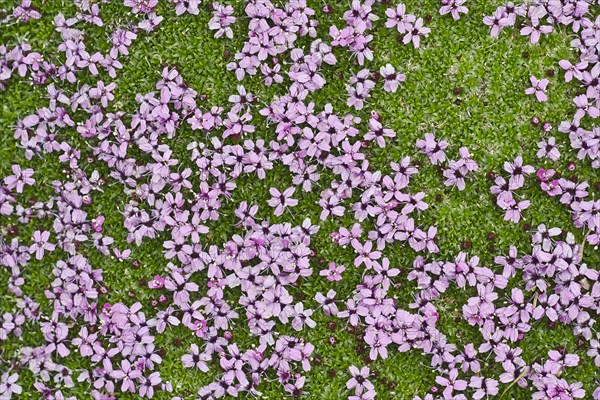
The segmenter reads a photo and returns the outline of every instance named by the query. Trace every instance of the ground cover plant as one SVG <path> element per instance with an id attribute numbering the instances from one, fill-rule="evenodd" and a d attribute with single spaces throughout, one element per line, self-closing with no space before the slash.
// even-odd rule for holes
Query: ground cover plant
<path id="1" fill-rule="evenodd" d="M 373 1 L 249 1 L 151 0 L 0 1 L 0 399 L 215 399 L 219 398 L 382 399 L 600 399 L 600 336 L 595 325 L 599 310 L 600 178 L 600 62 L 600 5 L 595 0 L 548 0 L 511 3 L 469 0 Z"/>

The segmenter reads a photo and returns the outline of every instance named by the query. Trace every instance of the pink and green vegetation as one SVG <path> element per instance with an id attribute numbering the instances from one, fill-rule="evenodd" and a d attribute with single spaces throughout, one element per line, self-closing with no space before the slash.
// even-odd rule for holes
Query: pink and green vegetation
<path id="1" fill-rule="evenodd" d="M 428 0 L 398 3 L 389 0 L 307 1 L 93 0 L 56 1 L 22 0 L 0 2 L 0 83 L 0 399 L 199 399 L 239 398 L 464 400 L 471 399 L 600 400 L 600 334 L 595 326 L 600 310 L 600 126 L 600 6 L 597 0 L 537 0 L 513 4 L 500 1 Z"/>

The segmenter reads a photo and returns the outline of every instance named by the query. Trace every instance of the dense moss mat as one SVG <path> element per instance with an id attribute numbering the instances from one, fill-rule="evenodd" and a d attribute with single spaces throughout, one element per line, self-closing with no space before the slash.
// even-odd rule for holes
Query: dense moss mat
<path id="1" fill-rule="evenodd" d="M 322 68 L 328 85 L 310 96 L 319 108 L 330 101 L 338 112 L 351 112 L 366 121 L 371 110 L 379 111 L 383 123 L 398 134 L 384 149 L 372 147 L 366 154 L 374 167 L 389 173 L 389 163 L 408 155 L 422 162 L 420 172 L 411 182 L 411 190 L 426 192 L 430 208 L 419 216 L 420 225 L 438 225 L 439 257 L 446 260 L 462 250 L 481 258 L 481 264 L 491 266 L 494 255 L 506 253 L 512 243 L 522 252 L 530 251 L 530 229 L 541 223 L 574 232 L 580 242 L 583 236 L 573 227 L 568 209 L 541 191 L 533 178 L 518 193 L 533 203 L 519 224 L 506 223 L 489 190 L 488 171 L 502 172 L 502 164 L 522 153 L 526 162 L 593 182 L 600 179 L 597 172 L 578 160 L 566 137 L 554 129 L 548 135 L 529 121 L 535 116 L 556 126 L 574 113 L 572 98 L 579 88 L 573 83 L 565 83 L 557 61 L 577 56 L 569 47 L 571 32 L 560 26 L 534 46 L 515 29 L 506 28 L 496 39 L 490 37 L 489 28 L 482 23 L 483 16 L 492 14 L 500 2 L 469 0 L 469 13 L 458 21 L 438 14 L 439 0 L 406 1 L 408 11 L 432 20 L 426 24 L 432 31 L 418 50 L 397 42 L 397 33 L 383 27 L 384 21 L 375 22 L 373 47 L 376 58 L 365 66 L 373 71 L 389 62 L 408 77 L 395 95 L 376 89 L 363 110 L 356 112 L 346 106 L 345 82 L 361 69 L 344 49 L 336 48 L 337 65 Z M 205 3 L 199 16 L 175 16 L 173 4 L 162 2 L 157 12 L 166 18 L 155 32 L 135 41 L 118 74 L 114 106 L 133 112 L 135 94 L 152 91 L 164 65 L 174 65 L 193 88 L 207 95 L 204 105 L 224 105 L 239 83 L 225 67 L 232 54 L 241 48 L 247 31 L 247 20 L 242 17 L 243 3 L 233 3 L 238 21 L 234 27 L 234 40 L 215 39 L 206 26 L 211 15 Z M 316 346 L 313 368 L 307 376 L 307 399 L 340 399 L 347 396 L 348 365 L 363 365 L 367 354 L 356 334 L 349 332 L 344 323 L 316 313 L 317 328 L 299 334 Z M 45 102 L 45 89 L 16 79 L 0 96 L 0 177 L 8 174 L 13 163 L 36 169 L 36 188 L 27 188 L 24 198 L 44 199 L 51 193 L 50 182 L 62 176 L 60 164 L 53 158 L 26 160 L 12 136 L 14 124 Z M 321 210 L 317 203 L 319 190 L 301 196 L 299 205 L 281 217 L 273 218 L 266 187 L 289 187 L 292 179 L 283 167 L 275 167 L 263 182 L 248 176 L 240 178 L 232 200 L 223 208 L 220 220 L 212 225 L 207 241 L 217 243 L 236 232 L 232 210 L 243 199 L 260 205 L 259 215 L 274 222 L 286 221 L 300 223 L 306 216 L 316 223 Z M 163 236 L 133 248 L 132 258 L 141 260 L 142 268 L 136 271 L 128 264 L 101 256 L 91 249 L 87 254 L 92 265 L 103 269 L 108 292 L 99 301 L 148 303 L 156 294 L 138 282 L 164 270 L 166 262 L 161 254 Z M 405 399 L 429 391 L 436 375 L 429 367 L 429 360 L 415 351 L 403 354 L 391 350 L 389 359 L 371 362 L 378 399 Z M 316 308 L 315 293 L 333 288 L 346 299 L 360 280 L 362 271 L 348 267 L 341 282 L 331 284 L 317 274 L 328 260 L 352 266 L 354 252 L 332 243 L 329 234 L 340 226 L 350 227 L 354 221 L 350 212 L 343 219 L 325 221 L 311 246 L 316 250 L 313 276 L 294 289 L 293 296 Z M 462 192 L 444 186 L 442 173 L 417 152 L 414 141 L 429 131 L 450 142 L 449 157 L 458 157 L 458 147 L 467 146 L 480 167 Z M 583 356 L 583 366 L 566 372 L 568 381 L 581 380 L 590 396 L 597 373 L 569 327 L 549 328 L 544 322 L 536 322 L 522 344 L 528 364 L 560 345 Z M 42 0 L 42 20 L 0 28 L 0 42 L 10 46 L 25 38 L 33 47 L 54 61 L 60 38 L 51 21 L 59 11 L 66 15 L 76 11 L 72 3 Z M 212 376 L 184 369 L 179 360 L 194 339 L 180 326 L 157 336 L 156 345 L 166 350 L 160 375 L 173 383 L 175 393 L 192 396 L 200 385 L 210 382 Z M 481 343 L 480 333 L 459 319 L 461 306 L 476 291 L 452 289 L 435 302 L 441 314 L 440 328 L 454 344 Z M 95 201 L 90 212 L 107 216 L 106 231 L 124 247 L 126 234 L 119 211 L 127 199 L 119 185 L 110 185 Z M 52 308 L 42 292 L 52 281 L 51 270 L 60 256 L 57 251 L 40 262 L 32 260 L 24 272 L 24 291 L 37 300 L 46 312 Z M 87 28 L 87 49 L 108 50 L 108 32 L 129 18 L 122 4 L 101 4 L 104 28 Z M 317 10 L 320 36 L 326 37 L 330 24 L 343 25 L 342 14 L 348 7 L 345 1 L 333 4 L 334 14 L 321 13 L 322 2 L 313 1 L 308 4 Z M 543 76 L 554 70 L 545 104 L 525 94 L 530 75 Z M 202 139 L 184 123 L 169 144 L 180 161 L 188 157 L 187 143 Z M 563 156 L 556 162 L 536 159 L 537 142 L 550 135 L 556 136 Z M 411 267 L 415 254 L 407 245 L 396 243 L 387 247 L 384 254 L 405 271 Z M 284 86 L 264 87 L 258 75 L 242 83 L 265 104 L 285 90 Z M 39 342 L 42 334 L 34 328 L 17 341 L 3 343 L 3 358 L 11 357 L 16 349 Z M 416 288 L 401 275 L 393 292 L 400 303 L 409 303 Z M 283 392 L 277 380 L 266 379 L 260 388 L 265 399 L 282 399 Z M 233 332 L 238 345 L 244 348 L 258 342 L 247 334 L 245 321 L 239 320 Z M 0 312 L 14 307 L 13 299 L 6 294 L 6 279 L 0 279 Z M 22 398 L 34 398 L 32 373 L 22 371 L 20 380 L 25 392 Z M 254 138 L 273 139 L 273 127 L 258 122 Z M 530 399 L 529 390 L 512 387 L 503 398 Z M 585 248 L 585 261 L 597 267 L 600 256 L 590 245 Z M 84 384 L 64 392 L 84 399 L 90 389 Z M 38 226 L 36 222 L 21 228 L 20 236 L 26 241 Z M 64 140 L 82 144 L 82 140 L 72 128 Z M 79 85 L 99 79 L 82 73 Z M 83 366 L 69 360 L 65 364 L 76 373 Z M 327 185 L 333 177 L 324 171 L 320 184 Z M 567 173 L 566 162 L 575 161 L 578 169 Z M 383 19 L 386 6 L 378 4 L 375 11 Z M 484 367 L 486 374 L 495 375 L 497 368 Z M 0 216 L 0 228 L 11 222 Z M 158 392 L 155 398 L 168 398 L 170 394 Z M 120 393 L 118 399 L 138 398 Z M 99 75 L 106 83 L 112 80 L 103 73 Z M 13 3 L 0 1 L 0 8 L 9 6 Z M 278 327 L 282 334 L 290 327 Z M 309 44 L 306 37 L 299 44 Z"/>

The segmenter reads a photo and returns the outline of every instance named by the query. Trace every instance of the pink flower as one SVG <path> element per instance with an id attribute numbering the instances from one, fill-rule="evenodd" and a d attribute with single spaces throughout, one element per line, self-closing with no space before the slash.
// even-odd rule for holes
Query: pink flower
<path id="1" fill-rule="evenodd" d="M 416 146 L 424 153 L 428 156 L 432 164 L 435 165 L 442 163 L 446 160 L 446 155 L 444 151 L 448 146 L 448 142 L 443 140 L 438 142 L 435 137 L 432 133 L 426 133 L 424 139 L 418 139 L 416 142 Z"/>
<path id="2" fill-rule="evenodd" d="M 420 48 L 420 40 L 421 36 L 426 37 L 431 31 L 431 29 L 424 26 L 422 18 L 418 18 L 414 23 L 408 23 L 405 25 L 406 33 L 403 39 L 403 43 L 407 44 L 411 42 L 415 48 Z"/>
<path id="3" fill-rule="evenodd" d="M 384 80 L 384 84 L 383 88 L 386 92 L 395 93 L 398 88 L 400 83 L 404 82 L 406 80 L 406 76 L 404 74 L 398 73 L 392 65 L 388 63 L 380 68 L 380 75 Z"/>
<path id="4" fill-rule="evenodd" d="M 206 362 L 211 360 L 211 356 L 204 352 L 200 352 L 199 347 L 195 344 L 191 344 L 190 349 L 192 353 L 184 354 L 181 358 L 182 363 L 185 368 L 196 368 L 204 373 L 208 372 L 209 368 Z"/>
<path id="5" fill-rule="evenodd" d="M 31 186 L 35 183 L 35 179 L 32 178 L 34 170 L 30 168 L 25 169 L 21 169 L 20 165 L 14 164 L 12 168 L 13 175 L 6 176 L 4 179 L 4 182 L 9 189 L 15 189 L 17 193 L 22 193 L 25 185 Z"/>
<path id="6" fill-rule="evenodd" d="M 560 158 L 560 152 L 556 146 L 556 140 L 554 137 L 550 137 L 547 141 L 542 141 L 537 144 L 539 149 L 537 153 L 537 157 L 540 158 L 546 157 L 551 160 L 556 161 Z"/>
<path id="7" fill-rule="evenodd" d="M 512 175 L 509 180 L 510 185 L 516 189 L 522 187 L 524 184 L 524 176 L 535 172 L 535 170 L 532 166 L 528 165 L 524 165 L 522 156 L 518 156 L 513 163 L 505 162 L 504 167 L 505 171 Z"/>
<path id="8" fill-rule="evenodd" d="M 268 205 L 275 208 L 274 215 L 279 216 L 283 214 L 284 210 L 288 207 L 292 207 L 298 205 L 298 200 L 291 198 L 295 191 L 295 187 L 288 188 L 281 192 L 277 189 L 273 187 L 269 189 L 269 193 L 271 194 L 272 198 L 268 200 Z"/>
<path id="9" fill-rule="evenodd" d="M 55 245 L 48 242 L 50 236 L 50 232 L 44 231 L 36 230 L 33 234 L 32 238 L 34 242 L 29 248 L 29 253 L 35 253 L 36 259 L 40 260 L 44 257 L 44 252 L 47 251 L 51 252 L 55 250 Z"/>
<path id="10" fill-rule="evenodd" d="M 547 34 L 553 31 L 553 27 L 550 25 L 540 25 L 540 21 L 538 17 L 534 16 L 531 16 L 530 25 L 527 25 L 520 30 L 520 34 L 523 36 L 529 36 L 532 44 L 538 43 L 542 33 L 543 34 Z"/>
<path id="11" fill-rule="evenodd" d="M 373 245 L 372 241 L 368 241 L 363 245 L 358 241 L 356 242 L 352 242 L 352 245 L 357 254 L 358 254 L 354 261 L 354 265 L 357 267 L 364 263 L 364 264 L 367 269 L 371 269 L 373 265 L 373 261 L 379 259 L 381 256 L 381 252 L 373 249 Z"/>
<path id="12" fill-rule="evenodd" d="M 346 383 L 347 389 L 354 389 L 357 396 L 359 395 L 364 391 L 374 390 L 373 384 L 369 381 L 370 371 L 369 367 L 365 366 L 360 369 L 353 365 L 348 368 L 352 377 Z"/>
<path id="13" fill-rule="evenodd" d="M 563 194 L 563 190 L 560 184 L 560 181 L 555 179 L 556 180 L 548 181 L 543 181 L 540 185 L 542 190 L 547 194 L 552 197 L 556 196 L 561 195 Z"/>
<path id="14" fill-rule="evenodd" d="M 548 99 L 545 92 L 549 83 L 548 79 L 544 79 L 538 80 L 535 76 L 531 76 L 530 81 L 532 85 L 531 87 L 525 90 L 525 93 L 530 95 L 534 94 L 539 102 L 544 102 Z"/>
<path id="15" fill-rule="evenodd" d="M 19 373 L 14 373 L 10 375 L 8 372 L 4 372 L 0 378 L 0 397 L 8 399 L 11 399 L 13 394 L 21 395 L 22 391 L 22 388 L 18 383 Z"/>
<path id="16" fill-rule="evenodd" d="M 165 279 L 157 275 L 153 277 L 155 278 L 154 279 L 148 282 L 148 287 L 151 289 L 159 289 L 163 288 L 165 283 Z"/>
<path id="17" fill-rule="evenodd" d="M 95 232 L 100 232 L 103 230 L 103 226 L 105 221 L 105 217 L 101 215 L 92 220 L 92 228 L 93 228 Z"/>
<path id="18" fill-rule="evenodd" d="M 411 24 L 416 21 L 416 17 L 414 15 L 406 13 L 406 8 L 404 4 L 401 3 L 396 6 L 396 9 L 390 8 L 386 9 L 385 13 L 388 18 L 385 24 L 386 28 L 392 28 L 396 27 L 397 31 L 401 34 L 406 33 L 412 26 Z"/>
<path id="19" fill-rule="evenodd" d="M 524 200 L 517 202 L 511 198 L 509 199 L 498 199 L 498 204 L 505 212 L 504 221 L 511 221 L 515 223 L 519 222 L 521 218 L 521 211 L 527 209 L 530 205 L 530 201 Z"/>
<path id="20" fill-rule="evenodd" d="M 458 370 L 455 368 L 449 371 L 448 378 L 441 376 L 436 377 L 435 381 L 442 386 L 446 387 L 443 392 L 444 397 L 447 399 L 453 398 L 454 391 L 462 391 L 466 389 L 468 384 L 467 381 L 458 379 Z"/>
<path id="21" fill-rule="evenodd" d="M 302 330 L 305 325 L 313 329 L 316 325 L 315 321 L 310 318 L 314 312 L 310 309 L 304 310 L 304 307 L 302 303 L 297 303 L 293 308 L 291 313 L 292 319 L 292 327 L 297 331 Z"/>
<path id="22" fill-rule="evenodd" d="M 497 37 L 499 34 L 502 28 L 510 25 L 510 22 L 507 16 L 503 10 L 499 8 L 492 16 L 486 16 L 482 19 L 484 24 L 491 27 L 491 31 L 490 33 L 491 37 Z"/>
<path id="23" fill-rule="evenodd" d="M 320 276 L 326 276 L 328 281 L 338 281 L 342 280 L 342 272 L 346 270 L 345 266 L 341 265 L 337 265 L 333 262 L 330 262 L 328 268 L 329 269 L 324 269 L 320 271 Z"/>
<path id="24" fill-rule="evenodd" d="M 539 168 L 536 174 L 536 177 L 537 175 L 539 181 L 542 182 L 546 182 L 555 175 L 555 171 L 552 169 L 547 170 Z"/>
<path id="25" fill-rule="evenodd" d="M 439 11 L 440 15 L 445 15 L 450 13 L 454 20 L 460 20 L 460 13 L 464 13 L 464 14 L 468 13 L 468 8 L 463 5 L 467 0 L 442 0 L 442 6 Z"/>

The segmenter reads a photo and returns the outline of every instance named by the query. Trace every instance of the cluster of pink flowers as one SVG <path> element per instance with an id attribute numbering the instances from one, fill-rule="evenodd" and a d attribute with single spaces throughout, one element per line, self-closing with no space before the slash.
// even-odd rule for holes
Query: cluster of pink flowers
<path id="1" fill-rule="evenodd" d="M 516 5 L 510 2 L 503 6 L 498 7 L 493 15 L 484 17 L 483 23 L 491 27 L 491 35 L 494 37 L 498 36 L 501 30 L 506 27 L 512 27 L 516 25 L 518 16 L 526 19 L 525 26 L 520 29 L 520 35 L 529 36 L 531 44 L 538 43 L 542 34 L 548 34 L 552 32 L 554 23 L 570 24 L 576 19 L 582 18 L 589 10 L 590 1 L 578 1 L 576 6 L 569 4 L 569 6 L 564 5 L 559 2 L 533 2 L 520 5 Z"/>
<path id="2" fill-rule="evenodd" d="M 569 5 L 551 1 L 546 3 L 542 2 L 518 6 L 510 5 L 499 7 L 493 17 L 485 17 L 483 22 L 492 27 L 492 36 L 496 36 L 502 27 L 516 24 L 516 15 L 528 18 L 528 25 L 521 30 L 521 34 L 530 35 L 532 43 L 538 42 L 541 34 L 552 32 L 552 25 L 557 23 L 569 26 L 578 37 L 571 41 L 571 45 L 579 54 L 580 60 L 574 63 L 567 60 L 560 60 L 558 64 L 565 72 L 565 81 L 570 82 L 575 78 L 585 91 L 576 95 L 573 100 L 576 110 L 571 120 L 562 121 L 558 128 L 559 132 L 567 134 L 572 147 L 577 151 L 577 159 L 582 160 L 589 159 L 593 168 L 600 169 L 600 129 L 594 126 L 590 129 L 585 129 L 582 125 L 587 121 L 600 117 L 600 73 L 597 42 L 599 18 L 594 21 L 586 17 L 590 7 L 591 1 L 569 2 Z M 563 204 L 568 205 L 573 214 L 573 219 L 576 227 L 589 230 L 586 237 L 589 243 L 596 245 L 600 243 L 600 229 L 594 217 L 600 204 L 588 198 L 588 183 L 568 180 L 559 176 L 553 168 L 540 168 L 537 173 L 542 190 L 550 196 L 558 196 Z M 537 157 L 545 157 L 552 161 L 558 161 L 560 154 L 554 136 L 538 143 Z M 549 82 L 546 78 L 539 80 L 533 76 L 530 78 L 532 86 L 526 90 L 526 94 L 535 94 L 538 101 L 547 101 L 546 90 Z M 549 132 L 553 127 L 548 123 L 544 123 L 544 131 Z M 504 192 L 517 189 L 510 186 L 506 189 L 493 189 Z M 566 169 L 573 170 L 576 166 L 571 162 Z M 540 22 L 545 17 L 549 25 L 544 25 Z M 502 186 L 502 182 L 496 182 L 498 186 Z"/>
<path id="3" fill-rule="evenodd" d="M 236 17 L 233 15 L 234 11 L 233 7 L 228 5 L 226 6 L 215 2 L 212 6 L 214 10 L 213 12 L 213 16 L 209 22 L 209 29 L 216 31 L 214 36 L 217 38 L 224 36 L 228 38 L 233 38 L 233 31 L 231 27 L 236 21 Z"/>
<path id="4" fill-rule="evenodd" d="M 472 159 L 469 150 L 465 147 L 461 147 L 459 150 L 460 159 L 456 160 L 450 160 L 448 169 L 444 170 L 443 174 L 446 179 L 444 183 L 447 186 L 455 186 L 461 191 L 466 188 L 465 178 L 468 174 L 476 172 L 479 168 L 477 163 Z"/>
<path id="5" fill-rule="evenodd" d="M 533 166 L 529 165 L 523 165 L 523 158 L 519 155 L 513 163 L 507 162 L 504 163 L 504 169 L 509 175 L 508 181 L 501 176 L 497 176 L 494 181 L 494 185 L 490 189 L 491 193 L 496 196 L 496 203 L 505 213 L 504 219 L 516 223 L 520 221 L 522 217 L 521 213 L 530 206 L 530 200 L 522 200 L 518 201 L 514 197 L 514 192 L 524 186 L 525 180 L 525 176 L 532 174 L 535 170 Z"/>
<path id="6" fill-rule="evenodd" d="M 365 275 L 352 298 L 346 301 L 347 309 L 337 313 L 338 317 L 347 318 L 351 326 L 365 325 L 364 341 L 370 348 L 369 357 L 373 360 L 388 357 L 388 347 L 393 346 L 402 352 L 417 349 L 431 357 L 432 365 L 439 374 L 435 382 L 442 387 L 440 398 L 430 394 L 423 399 L 479 399 L 499 394 L 499 383 L 509 384 L 515 382 L 523 388 L 531 384 L 536 392 L 533 398 L 550 399 L 562 392 L 569 399 L 584 398 L 585 393 L 580 382 L 570 383 L 559 377 L 563 368 L 577 366 L 580 358 L 561 349 L 548 351 L 548 361 L 528 365 L 521 356 L 523 350 L 517 345 L 532 328 L 533 321 L 547 318 L 554 323 L 573 324 L 573 333 L 596 344 L 592 314 L 598 311 L 600 291 L 599 273 L 582 262 L 580 247 L 569 232 L 563 240 L 557 238 L 562 235 L 561 230 L 540 225 L 532 234 L 532 252 L 520 257 L 512 245 L 508 256 L 496 256 L 495 263 L 504 270 L 499 274 L 494 273 L 490 268 L 479 265 L 479 258 L 462 252 L 450 261 L 427 261 L 421 256 L 416 258 L 407 279 L 417 281 L 419 291 L 409 307 L 414 313 L 399 308 L 394 299 L 386 296 L 390 287 L 389 277 L 396 275 L 387 268 L 372 275 Z M 471 325 L 478 326 L 484 342 L 477 348 L 472 342 L 461 347 L 447 342 L 447 336 L 435 328 L 440 315 L 432 302 L 441 296 L 453 283 L 461 288 L 472 287 L 477 289 L 477 295 L 469 299 L 462 309 L 463 318 Z M 492 360 L 500 365 L 504 371 L 496 379 L 479 376 L 483 359 Z M 355 367 L 347 388 L 359 387 L 368 390 L 368 369 L 359 371 Z M 507 283 L 521 273 L 525 288 L 513 288 L 505 297 L 500 294 L 507 291 Z M 596 356 L 596 366 L 600 360 L 595 346 L 590 348 L 589 355 Z M 600 394 L 597 389 L 594 399 Z"/>
<path id="7" fill-rule="evenodd" d="M 399 33 L 403 36 L 401 41 L 405 44 L 412 43 L 415 48 L 419 48 L 420 46 L 421 37 L 427 37 L 432 30 L 424 26 L 424 22 L 422 18 L 418 18 L 414 15 L 406 12 L 406 7 L 403 3 L 399 3 L 395 8 L 389 8 L 384 12 L 388 18 L 385 25 L 388 28 L 396 28 Z M 453 7 L 450 4 L 446 5 L 444 3 L 440 10 L 440 14 L 444 14 L 451 11 L 450 9 L 446 9 L 447 6 Z M 461 7 L 461 12 L 466 12 L 462 9 Z M 455 15 L 453 11 L 452 15 Z"/>
<path id="8" fill-rule="evenodd" d="M 6 12 L 6 10 L 1 10 L 5 12 L 0 20 L 0 27 L 4 25 L 8 25 L 12 23 L 26 23 L 32 20 L 39 19 L 41 18 L 41 14 L 36 7 L 33 6 L 31 0 L 21 0 L 19 4 L 12 9 L 12 12 Z"/>
<path id="9" fill-rule="evenodd" d="M 227 67 L 240 82 L 260 73 L 266 86 L 278 84 L 284 93 L 260 102 L 240 83 L 224 105 L 209 105 L 174 67 L 164 67 L 152 91 L 135 95 L 135 107 L 129 111 L 115 101 L 116 79 L 134 41 L 156 29 L 164 18 L 156 14 L 158 0 L 123 0 L 131 21 L 111 31 L 107 53 L 86 48 L 85 24 L 103 27 L 98 4 L 75 1 L 78 11 L 74 16 L 56 15 L 54 25 L 61 38 L 56 66 L 26 43 L 0 48 L 0 90 L 17 77 L 46 87 L 47 103 L 15 122 L 14 138 L 28 160 L 55 155 L 65 175 L 51 182 L 52 193 L 43 199 L 24 199 L 41 182 L 34 169 L 16 164 L 0 182 L 0 215 L 11 223 L 0 235 L 0 270 L 10 292 L 10 310 L 0 315 L 0 343 L 24 337 L 24 331 L 39 331 L 39 342 L 0 359 L 0 397 L 9 399 L 23 392 L 19 371 L 29 368 L 36 383 L 28 390 L 48 399 L 76 399 L 65 394 L 78 383 L 87 383 L 95 400 L 116 399 L 121 392 L 151 399 L 158 391 L 172 393 L 178 388 L 160 375 L 164 356 L 156 338 L 167 330 L 178 329 L 194 341 L 180 360 L 183 367 L 210 374 L 211 382 L 196 389 L 198 400 L 261 394 L 258 386 L 272 374 L 283 392 L 296 398 L 304 393 L 316 347 L 300 335 L 316 326 L 315 310 L 360 329 L 371 360 L 388 357 L 390 351 L 416 350 L 430 358 L 438 387 L 423 399 L 480 399 L 498 395 L 501 384 L 533 387 L 535 399 L 577 399 L 587 395 L 581 383 L 564 380 L 562 370 L 578 365 L 580 357 L 560 349 L 548 351 L 548 360 L 527 364 L 519 344 L 540 319 L 569 326 L 590 345 L 587 353 L 600 368 L 595 318 L 600 310 L 599 273 L 582 260 L 582 247 L 571 233 L 541 224 L 532 232 L 531 251 L 520 255 L 512 245 L 507 255 L 494 258 L 498 273 L 464 251 L 442 260 L 436 240 L 438 227 L 424 225 L 421 216 L 428 210 L 427 193 L 409 188 L 420 168 L 410 156 L 387 163 L 388 171 L 375 169 L 366 156 L 372 141 L 382 148 L 397 135 L 373 109 L 367 121 L 326 104 L 315 104 L 309 95 L 326 85 L 323 69 L 338 62 L 333 48 L 346 48 L 361 66 L 374 59 L 371 30 L 376 29 L 378 2 L 354 0 L 342 16 L 346 27 L 329 26 L 329 37 L 318 38 L 316 12 L 303 0 L 291 0 L 278 7 L 269 0 L 251 0 L 244 4 L 248 25 L 247 39 Z M 559 131 L 567 134 L 580 159 L 589 159 L 595 169 L 599 167 L 600 128 L 584 129 L 579 125 L 599 116 L 598 24 L 585 17 L 591 1 L 579 0 L 568 6 L 559 1 L 503 6 L 484 21 L 496 36 L 502 27 L 515 25 L 517 16 L 527 17 L 528 25 L 520 32 L 535 42 L 552 27 L 541 22 L 569 24 L 581 37 L 572 43 L 582 58 L 576 65 L 561 60 L 568 81 L 575 77 L 587 89 L 575 98 L 574 120 L 561 123 Z M 344 216 L 357 222 L 325 234 L 355 258 L 349 268 L 361 271 L 360 281 L 346 299 L 333 289 L 300 302 L 291 289 L 313 276 L 314 240 L 321 227 L 306 217 L 296 224 L 287 222 L 308 192 L 318 191 L 319 219 L 335 225 Z M 94 254 L 137 269 L 143 265 L 143 246 L 158 246 L 164 258 L 164 270 L 148 273 L 142 285 L 151 295 L 147 304 L 132 299 L 130 305 L 112 301 L 104 271 L 91 263 Z M 600 245 L 600 200 L 589 199 L 588 184 L 556 177 L 553 169 L 537 171 L 542 190 L 570 207 L 575 227 L 583 230 L 591 245 Z M 475 293 L 462 308 L 462 317 L 481 334 L 482 343 L 452 344 L 437 325 L 441 314 L 436 301 L 453 285 Z M 429 133 L 415 144 L 442 173 L 445 185 L 465 190 L 465 178 L 480 169 L 465 146 L 454 161 L 447 157 L 449 143 Z M 536 170 L 519 157 L 503 166 L 508 178 L 497 176 L 491 189 L 507 220 L 517 223 L 530 203 L 514 196 Z M 375 74 L 365 67 L 348 79 L 349 107 L 367 109 L 369 93 L 381 79 L 384 92 L 395 93 L 406 77 L 388 63 Z M 391 290 L 403 273 L 384 252 L 397 241 L 418 254 L 405 278 L 417 284 L 413 302 L 401 306 Z M 267 205 L 235 200 L 242 177 L 256 177 L 262 183 L 275 167 L 290 173 L 293 183 L 270 186 Z M 431 31 L 400 4 L 385 10 L 387 28 L 394 28 L 416 48 Z M 26 270 L 36 268 L 39 260 L 52 266 L 52 283 L 42 290 L 48 304 L 38 304 L 25 291 Z M 350 366 L 349 400 L 368 400 L 376 397 L 369 367 Z M 218 37 L 233 37 L 234 7 L 214 3 L 208 28 Z M 126 198 L 116 214 L 97 214 L 94 206 L 111 184 Z M 329 265 L 318 273 L 325 283 L 340 281 L 347 267 L 331 259 Z M 456 19 L 467 12 L 464 0 L 443 0 L 440 12 Z M 172 0 L 175 15 L 201 13 L 199 0 Z M 246 350 L 235 341 L 234 325 L 243 326 L 257 345 Z M 195 133 L 182 153 L 172 147 L 183 124 Z M 13 11 L 13 18 L 24 22 L 38 15 L 25 0 Z M 552 138 L 541 143 L 539 157 L 559 158 Z M 214 238 L 215 227 L 230 220 L 236 231 Z M 61 363 L 69 357 L 80 357 L 82 369 L 74 372 Z M 482 365 L 496 365 L 504 371 L 493 377 L 482 376 Z M 532 80 L 537 99 L 545 99 L 545 84 Z M 110 236 L 121 222 L 126 233 L 121 241 Z M 272 134 L 266 140 L 255 136 L 259 123 Z M 79 76 L 112 78 L 81 84 Z M 18 225 L 31 226 L 31 237 L 19 234 Z M 260 217 L 269 205 L 275 220 Z M 280 326 L 288 326 L 293 335 L 279 335 Z M 600 387 L 591 396 L 600 400 Z"/>
<path id="10" fill-rule="evenodd" d="M 459 150 L 460 159 L 456 160 L 448 160 L 445 150 L 449 147 L 449 143 L 444 140 L 438 141 L 433 133 L 426 133 L 424 139 L 417 139 L 416 144 L 417 148 L 427 156 L 433 165 L 441 165 L 448 162 L 448 167 L 442 172 L 445 179 L 444 184 L 447 186 L 457 187 L 460 191 L 464 190 L 466 186 L 465 178 L 471 173 L 475 172 L 479 169 L 478 165 L 471 157 L 469 150 L 465 147 L 461 147 Z"/>
<path id="11" fill-rule="evenodd" d="M 364 65 L 366 61 L 373 61 L 373 52 L 369 44 L 373 40 L 373 36 L 367 33 L 373 28 L 373 22 L 380 18 L 373 12 L 372 8 L 376 0 L 367 0 L 363 1 L 357 0 L 352 0 L 351 9 L 346 11 L 343 16 L 347 26 L 340 30 L 334 25 L 330 26 L 329 33 L 332 39 L 331 46 L 347 47 L 348 49 L 356 59 L 359 65 Z"/>
<path id="12" fill-rule="evenodd" d="M 380 67 L 380 74 L 373 73 L 367 69 L 363 69 L 349 79 L 349 84 L 345 85 L 348 93 L 347 105 L 361 111 L 365 106 L 366 101 L 370 96 L 371 91 L 376 87 L 376 83 L 373 79 L 383 79 L 383 89 L 387 92 L 395 93 L 401 83 L 405 81 L 406 77 L 404 74 L 398 73 L 394 67 L 390 64 Z M 377 115 L 373 115 L 372 121 L 379 119 Z"/>

